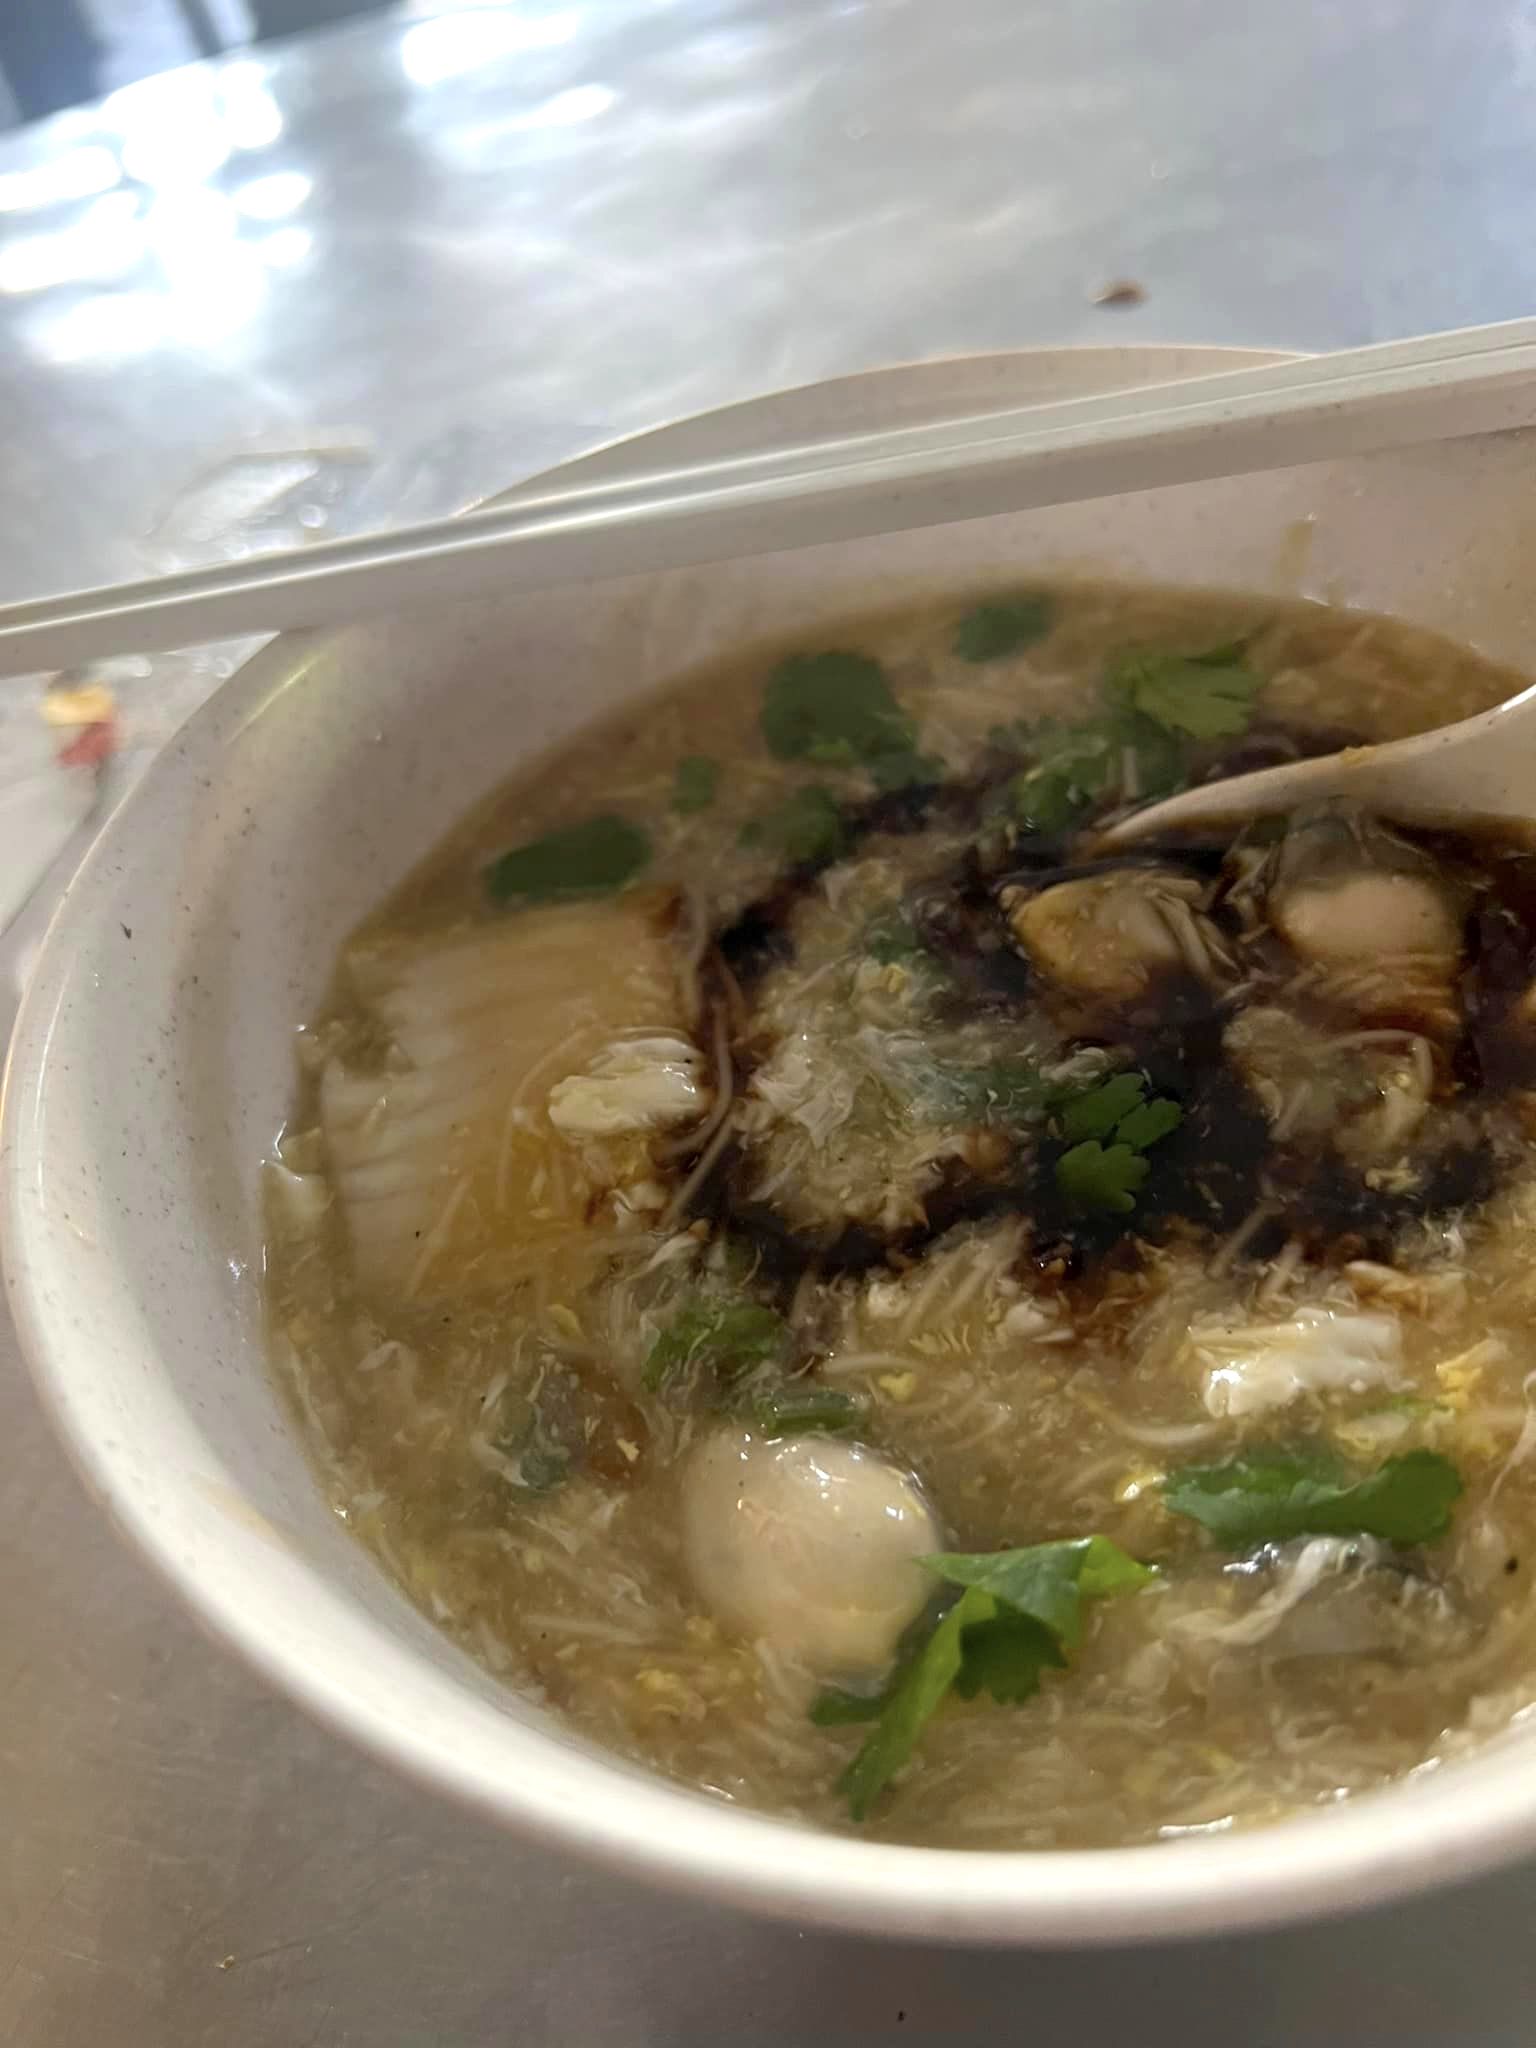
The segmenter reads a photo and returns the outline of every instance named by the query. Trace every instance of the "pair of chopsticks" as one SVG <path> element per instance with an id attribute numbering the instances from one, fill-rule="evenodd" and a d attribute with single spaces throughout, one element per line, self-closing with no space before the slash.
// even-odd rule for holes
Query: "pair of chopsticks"
<path id="1" fill-rule="evenodd" d="M 1536 423 L 1536 320 L 1523 320 L 1049 404 L 1012 408 L 941 423 L 837 438 L 585 486 L 520 494 L 510 506 L 257 559 L 0 607 L 0 675 L 55 670 L 102 658 L 303 627 L 330 626 L 464 599 L 678 568 L 737 556 L 869 536 L 1228 475 L 1251 473 Z"/>

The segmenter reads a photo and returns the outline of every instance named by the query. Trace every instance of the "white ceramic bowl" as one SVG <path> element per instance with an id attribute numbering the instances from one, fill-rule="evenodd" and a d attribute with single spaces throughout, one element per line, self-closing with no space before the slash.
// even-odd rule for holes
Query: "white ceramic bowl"
<path id="1" fill-rule="evenodd" d="M 1513 439 L 1198 487 L 753 562 L 273 645 L 188 724 L 112 821 L 65 899 L 37 968 L 12 1047 L 1 1137 L 7 1279 L 24 1346 L 65 1438 L 110 1515 L 217 1633 L 310 1709 L 373 1752 L 489 1815 L 655 1881 L 811 1922 L 948 1939 L 1064 1943 L 1164 1937 L 1335 1911 L 1486 1867 L 1536 1845 L 1536 1731 L 1505 1737 L 1467 1762 L 1265 1830 L 1120 1851 L 1039 1855 L 930 1852 L 820 1835 L 681 1789 L 595 1750 L 488 1678 L 407 1603 L 325 1507 L 268 1377 L 261 1327 L 257 1171 L 290 1097 L 292 1028 L 314 1005 L 342 935 L 486 788 L 597 710 L 743 635 L 991 578 L 1081 570 L 1318 595 L 1395 611 L 1519 661 L 1532 635 L 1530 439 Z M 588 468 L 752 445 L 837 424 L 869 425 L 1205 368 L 1201 353 L 1162 350 L 984 358 L 826 385 L 671 430 L 665 444 L 608 452 Z"/>

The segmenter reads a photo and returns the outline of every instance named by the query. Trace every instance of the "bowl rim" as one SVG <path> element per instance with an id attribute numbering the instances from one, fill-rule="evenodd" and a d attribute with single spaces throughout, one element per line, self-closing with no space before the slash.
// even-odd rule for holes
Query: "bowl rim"
<path id="1" fill-rule="evenodd" d="M 43 1178 L 41 1099 L 56 1082 L 49 1045 L 77 951 L 76 936 L 144 823 L 205 764 L 211 748 L 301 671 L 322 643 L 320 635 L 294 633 L 269 643 L 195 713 L 147 769 L 96 839 L 56 908 L 18 1014 L 0 1090 L 0 1253 L 21 1347 L 44 1407 L 85 1483 L 117 1529 L 216 1639 L 327 1727 L 470 1812 L 642 1880 L 804 1924 L 952 1942 L 1064 1946 L 1186 1938 L 1277 1924 L 1386 1901 L 1494 1867 L 1536 1843 L 1536 1761 L 1483 1751 L 1475 1766 L 1428 1775 L 1259 1828 L 1162 1843 L 1093 1850 L 987 1851 L 917 1848 L 824 1832 L 703 1797 L 689 1788 L 586 1751 L 577 1770 L 593 1794 L 573 1808 L 566 1775 L 536 1769 L 560 1748 L 549 1735 L 508 1721 L 534 1769 L 496 1775 L 463 1760 L 450 1743 L 397 1721 L 330 1670 L 290 1655 L 245 1608 L 220 1596 L 170 1540 L 135 1464 L 80 1409 L 72 1357 L 80 1341 L 49 1305 L 41 1278 L 57 1228 L 26 1195 Z M 307 1562 L 299 1565 L 319 1594 L 352 1604 Z M 861 373 L 896 379 L 971 358 Z M 1039 366 L 1072 350 L 1012 351 Z"/>

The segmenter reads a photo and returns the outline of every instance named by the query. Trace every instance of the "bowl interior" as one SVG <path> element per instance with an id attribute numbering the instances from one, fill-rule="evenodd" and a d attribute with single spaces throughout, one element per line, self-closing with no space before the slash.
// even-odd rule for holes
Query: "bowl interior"
<path id="1" fill-rule="evenodd" d="M 1107 574 L 1308 595 L 1395 612 L 1518 663 L 1536 622 L 1536 595 L 1523 575 L 1530 436 L 1512 435 L 1396 456 L 1196 486 L 833 548 L 788 551 L 752 561 L 275 643 L 185 728 L 105 832 L 58 916 L 19 1023 L 8 1076 L 3 1134 L 7 1277 L 27 1353 L 91 1485 L 121 1525 L 221 1633 L 306 1704 L 381 1753 L 480 1808 L 661 1879 L 822 1922 L 959 1938 L 1088 1941 L 1200 1931 L 1324 1910 L 1487 1864 L 1536 1837 L 1536 1750 L 1514 1735 L 1464 1765 L 1259 1834 L 1130 1851 L 1013 1856 L 891 1850 L 740 1813 L 601 1754 L 490 1679 L 412 1609 L 325 1508 L 268 1376 L 261 1323 L 257 1174 L 290 1100 L 293 1027 L 315 1004 L 343 935 L 511 767 L 615 703 L 740 640 L 940 591 L 1043 574 Z M 1146 350 L 978 359 L 887 373 L 762 402 L 590 459 L 590 471 L 816 432 L 966 412 L 987 403 L 1188 373 L 1204 352 Z"/>

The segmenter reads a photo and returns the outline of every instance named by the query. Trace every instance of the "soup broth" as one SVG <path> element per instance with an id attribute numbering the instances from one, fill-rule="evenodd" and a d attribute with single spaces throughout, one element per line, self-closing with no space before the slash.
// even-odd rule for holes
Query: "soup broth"
<path id="1" fill-rule="evenodd" d="M 743 653 L 636 704 L 510 780 L 346 944 L 326 1003 L 299 1035 L 297 1106 L 267 1173 L 267 1290 L 274 1359 L 336 1511 L 426 1612 L 492 1670 L 608 1748 L 732 1801 L 890 1840 L 986 1849 L 1109 1846 L 1254 1823 L 1445 1761 L 1536 1699 L 1535 1568 L 1536 858 L 1515 847 L 1424 836 L 1338 806 L 1100 860 L 1090 828 L 1121 809 L 1205 778 L 1434 726 L 1507 698 L 1525 679 L 1405 625 L 1324 607 L 1160 589 L 1072 585 L 1006 592 Z"/>

